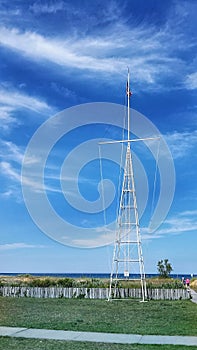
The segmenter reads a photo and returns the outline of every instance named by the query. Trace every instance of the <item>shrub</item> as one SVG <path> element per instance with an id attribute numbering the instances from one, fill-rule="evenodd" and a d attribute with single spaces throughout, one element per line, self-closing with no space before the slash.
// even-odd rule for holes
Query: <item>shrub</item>
<path id="1" fill-rule="evenodd" d="M 56 286 L 56 282 L 53 280 L 49 278 L 39 279 L 40 278 L 36 278 L 32 280 L 28 283 L 29 286 L 34 287 L 49 287 Z"/>
<path id="2" fill-rule="evenodd" d="M 58 286 L 65 287 L 65 288 L 68 287 L 73 287 L 74 283 L 73 279 L 69 278 L 60 278 L 59 280 L 58 278 L 57 284 Z"/>

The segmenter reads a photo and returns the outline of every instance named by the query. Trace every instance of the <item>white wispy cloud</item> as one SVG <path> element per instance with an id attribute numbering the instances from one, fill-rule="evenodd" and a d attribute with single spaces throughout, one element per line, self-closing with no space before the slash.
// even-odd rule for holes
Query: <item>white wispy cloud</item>
<path id="1" fill-rule="evenodd" d="M 29 249 L 38 248 L 45 248 L 45 246 L 43 245 L 37 245 L 29 244 L 21 242 L 22 243 L 13 243 L 1 244 L 0 247 L 0 251 L 10 250 L 23 249 L 27 249 L 31 248 Z"/>
<path id="2" fill-rule="evenodd" d="M 40 115 L 47 116 L 47 117 L 55 113 L 54 109 L 44 101 L 37 97 L 30 96 L 27 94 L 21 92 L 21 91 L 14 88 L 5 82 L 1 82 L 0 85 L 0 129 L 6 132 L 10 131 L 12 128 L 23 124 L 23 121 L 21 117 L 19 112 L 22 110 L 28 110 Z"/>
<path id="3" fill-rule="evenodd" d="M 98 247 L 108 245 L 114 242 L 115 238 L 115 232 L 111 230 L 106 230 L 103 226 L 102 228 L 98 228 L 94 231 L 96 231 L 96 235 L 91 238 L 76 239 L 72 239 L 72 244 L 77 246 L 84 247 Z M 66 240 L 66 237 L 65 238 Z"/>
<path id="4" fill-rule="evenodd" d="M 15 185 L 9 185 L 9 188 L 7 189 L 4 188 L 4 192 L 0 192 L 0 197 L 5 200 L 9 200 L 12 199 L 18 203 L 21 204 L 22 202 L 22 195 L 20 189 Z"/>
<path id="5" fill-rule="evenodd" d="M 6 191 L 1 193 L 1 197 L 8 198 L 12 196 L 13 195 L 13 191 L 10 189 Z"/>
<path id="6" fill-rule="evenodd" d="M 109 71 L 114 70 L 114 65 L 111 66 L 112 60 L 104 58 L 100 59 L 95 58 L 94 56 L 86 53 L 82 54 L 78 50 L 79 46 L 73 45 L 73 38 L 64 41 L 60 39 L 56 38 L 48 38 L 34 32 L 29 31 L 24 33 L 15 28 L 14 29 L 0 28 L 0 40 L 2 45 L 6 46 L 21 52 L 26 55 L 27 55 L 33 59 L 44 59 L 60 65 L 74 67 L 84 69 L 103 70 L 107 70 Z M 119 65 L 117 61 L 118 67 Z"/>
<path id="7" fill-rule="evenodd" d="M 7 184 L 1 191 L 0 195 L 2 199 L 14 199 L 18 203 L 22 203 L 22 197 L 20 185 L 21 177 L 20 170 L 21 172 L 21 166 L 23 158 L 24 148 L 18 146 L 14 143 L 10 141 L 6 140 L 0 139 L 0 159 L 1 157 L 0 166 L 0 175 L 3 176 Z"/>
<path id="8" fill-rule="evenodd" d="M 24 149 L 23 148 L 18 146 L 14 143 L 10 141 L 2 140 L 0 140 L 0 157 L 3 159 L 10 160 L 16 162 L 20 164 L 22 163 L 24 153 Z"/>
<path id="9" fill-rule="evenodd" d="M 143 239 L 157 239 L 165 236 L 166 235 L 177 235 L 182 234 L 188 232 L 192 232 L 197 230 L 197 223 L 196 218 L 197 212 L 196 210 L 192 210 L 188 211 L 187 210 L 177 214 L 176 216 L 171 216 L 170 218 L 166 219 L 161 228 L 156 231 L 152 233 L 151 234 L 148 228 L 142 228 Z"/>
<path id="10" fill-rule="evenodd" d="M 14 109 L 12 107 L 8 106 L 0 106 L 0 128 L 1 130 L 6 132 L 10 130 L 13 126 L 17 126 L 21 124 L 20 123 L 19 120 L 15 117 L 13 115 Z"/>
<path id="11" fill-rule="evenodd" d="M 0 164 L 0 170 L 2 174 L 6 175 L 6 177 L 8 177 L 12 180 L 14 180 L 18 182 L 22 181 L 21 180 L 20 172 L 13 168 L 11 164 L 8 162 L 2 161 Z"/>
<path id="12" fill-rule="evenodd" d="M 173 157 L 175 159 L 187 156 L 196 148 L 197 144 L 197 130 L 195 130 L 191 132 L 186 131 L 184 132 L 179 132 L 175 131 L 172 133 L 168 133 L 167 135 L 163 135 L 168 144 L 169 147 Z"/>
<path id="13" fill-rule="evenodd" d="M 183 215 L 183 217 L 188 216 L 186 217 L 190 216 L 188 217 L 192 216 L 196 217 L 197 215 L 197 210 L 187 210 L 178 214 L 182 217 Z"/>
<path id="14" fill-rule="evenodd" d="M 66 87 L 59 84 L 55 82 L 52 82 L 51 85 L 52 90 L 53 90 L 57 93 L 63 96 L 65 98 L 63 99 L 68 99 L 76 104 L 77 100 L 77 96 L 75 92 L 71 90 L 70 90 Z"/>
<path id="15" fill-rule="evenodd" d="M 192 90 L 193 90 L 197 89 L 197 72 L 193 72 L 195 73 L 192 73 L 188 75 L 187 75 L 185 83 L 187 89 Z"/>
<path id="16" fill-rule="evenodd" d="M 3 82 L 2 84 L 1 82 L 0 89 L 0 104 L 4 106 L 5 110 L 7 107 L 7 112 L 12 111 L 18 108 L 22 108 L 29 109 L 35 112 L 43 114 L 51 112 L 51 107 L 45 102 L 35 97 L 32 97 L 15 90 L 9 86 L 4 86 Z"/>
<path id="17" fill-rule="evenodd" d="M 143 241 L 148 240 L 159 239 L 169 235 L 178 235 L 189 232 L 193 232 L 197 230 L 197 224 L 196 220 L 197 210 L 191 210 L 178 213 L 176 216 L 172 216 L 164 222 L 161 228 L 156 231 L 152 233 L 150 232 L 148 227 L 141 227 L 141 233 Z M 87 237 L 82 239 L 77 238 L 72 240 L 72 245 L 78 245 L 82 247 L 97 247 L 107 245 L 114 242 L 116 233 L 116 230 L 108 229 L 105 227 L 100 227 L 96 228 L 92 228 L 92 232 L 94 230 L 95 234 L 91 237 Z M 67 240 L 68 237 L 64 236 L 61 238 Z"/>
<path id="18" fill-rule="evenodd" d="M 48 184 L 44 183 L 44 185 L 40 179 L 40 175 L 39 175 L 35 172 L 30 174 L 32 175 L 28 177 L 24 176 L 21 176 L 21 168 L 19 167 L 14 166 L 12 162 L 5 161 L 1 161 L 0 164 L 0 174 L 5 176 L 6 179 L 10 181 L 10 180 L 14 183 L 18 184 L 21 188 L 21 185 L 26 186 L 28 186 L 32 191 L 39 192 L 45 192 L 58 193 L 62 194 L 63 193 L 62 189 L 57 186 L 53 183 L 54 184 Z M 10 183 L 9 187 L 5 192 L 1 193 L 1 197 L 7 198 L 11 197 L 15 197 L 19 198 L 16 196 L 16 192 L 18 192 L 18 188 L 13 189 L 12 183 Z M 70 192 L 68 189 L 67 193 L 73 194 L 72 189 Z M 43 179 L 48 179 L 48 177 L 44 177 L 44 175 L 43 174 Z M 37 161 L 36 159 L 35 162 Z"/>
<path id="19" fill-rule="evenodd" d="M 36 14 L 46 14 L 44 13 L 53 14 L 59 12 L 57 11 L 61 11 L 65 8 L 66 4 L 62 1 L 57 1 L 53 3 L 45 3 L 37 1 L 38 2 L 35 2 L 29 7 L 30 11 L 31 11 Z"/>
<path id="20" fill-rule="evenodd" d="M 112 0 L 107 1 L 109 2 L 105 2 L 105 6 L 100 5 L 98 10 L 97 6 L 92 6 L 88 3 L 83 6 L 74 2 L 70 2 L 68 3 L 64 1 L 58 0 L 54 2 L 45 2 L 44 4 L 42 0 L 38 0 L 28 7 L 31 12 L 36 15 L 49 14 L 55 14 L 60 11 L 64 14 L 64 19 L 65 17 L 72 28 L 73 24 L 73 19 L 80 21 L 81 25 L 81 34 L 85 28 L 91 26 L 91 24 L 94 26 L 100 25 L 108 23 L 113 23 L 121 18 L 123 8 L 125 7 L 123 2 L 120 7 L 118 3 L 119 2 Z"/>
<path id="21" fill-rule="evenodd" d="M 134 27 L 130 27 L 121 20 L 114 23 L 113 28 L 106 28 L 104 33 L 95 34 L 83 36 L 77 33 L 68 35 L 63 38 L 59 36 L 54 37 L 45 36 L 33 31 L 22 31 L 17 28 L 12 28 L 0 27 L 0 40 L 2 45 L 6 47 L 19 52 L 23 55 L 35 60 L 45 60 L 61 66 L 83 70 L 92 71 L 107 74 L 125 72 L 125 68 L 129 65 L 132 69 L 133 74 L 132 79 L 141 83 L 146 83 L 159 86 L 162 77 L 173 77 L 181 73 L 181 77 L 187 74 L 193 74 L 193 71 L 188 71 L 188 62 L 176 54 L 177 46 L 177 41 L 179 51 L 185 52 L 193 45 L 192 38 L 188 43 L 188 39 L 178 32 L 178 27 L 170 31 L 168 22 L 158 31 L 157 27 L 145 25 Z M 49 10 L 50 6 L 45 7 L 40 4 L 34 8 Z"/>
<path id="22" fill-rule="evenodd" d="M 38 186 L 37 178 L 32 179 L 21 178 L 21 167 L 23 159 L 24 153 L 24 147 L 20 146 L 20 147 L 14 143 L 10 141 L 6 140 L 0 140 L 0 159 L 1 157 L 0 166 L 0 174 L 5 178 L 8 183 L 8 188 L 4 189 L 4 192 L 1 192 L 0 195 L 2 198 L 7 199 L 14 198 L 17 202 L 21 203 L 22 199 L 21 188 L 21 180 L 25 184 L 32 187 L 36 190 L 41 190 L 41 187 Z M 33 156 L 29 160 L 26 156 L 26 164 L 30 165 L 34 164 L 35 165 L 40 162 L 39 157 Z M 52 191 L 52 186 L 51 189 Z"/>
<path id="23" fill-rule="evenodd" d="M 32 181 L 32 179 L 21 178 L 21 171 L 20 167 L 17 167 L 13 166 L 12 162 L 3 161 L 1 162 L 0 163 L 0 173 L 5 176 L 7 180 L 11 180 L 19 185 L 21 185 L 21 181 L 23 181 L 23 183 L 34 188 L 36 189 L 34 190 L 40 190 L 40 189 L 36 181 Z M 13 192 L 10 188 L 6 191 L 7 195 L 12 193 Z"/>

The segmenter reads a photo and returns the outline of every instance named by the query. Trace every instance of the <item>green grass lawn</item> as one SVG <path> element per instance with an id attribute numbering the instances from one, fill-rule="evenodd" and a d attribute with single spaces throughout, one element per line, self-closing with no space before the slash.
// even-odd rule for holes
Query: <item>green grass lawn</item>
<path id="1" fill-rule="evenodd" d="M 196 350 L 196 346 L 187 347 L 189 346 L 158 345 L 153 345 L 119 344 L 106 344 L 102 343 L 82 342 L 78 342 L 47 340 L 28 339 L 20 338 L 16 338 L 0 337 L 0 350 L 36 350 L 52 350 L 56 349 L 61 350 Z"/>
<path id="2" fill-rule="evenodd" d="M 11 326 L 33 328 L 38 328 L 68 330 L 81 331 L 101 332 L 124 333 L 172 335 L 184 335 L 197 336 L 197 305 L 189 301 L 150 301 L 146 303 L 131 300 L 127 301 L 116 301 L 108 302 L 104 300 L 70 299 L 45 299 L 23 298 L 6 298 L 0 297 L 0 326 Z"/>

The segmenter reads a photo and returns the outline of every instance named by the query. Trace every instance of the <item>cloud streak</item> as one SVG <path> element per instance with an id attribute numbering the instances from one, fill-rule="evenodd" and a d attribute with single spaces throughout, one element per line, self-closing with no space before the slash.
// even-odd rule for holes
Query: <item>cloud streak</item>
<path id="1" fill-rule="evenodd" d="M 28 109 L 33 111 L 37 113 L 45 114 L 51 112 L 52 108 L 45 102 L 37 98 L 26 95 L 19 92 L 8 86 L 5 86 L 6 84 L 1 83 L 0 88 L 0 105 L 3 105 L 2 110 L 3 110 L 8 113 L 14 111 L 15 109 L 22 108 Z"/>
<path id="2" fill-rule="evenodd" d="M 4 161 L 0 163 L 0 167 L 1 173 L 7 176 L 12 180 L 19 182 L 21 181 L 21 177 L 19 172 L 18 172 L 12 167 L 10 163 L 6 162 L 4 162 Z"/>
<path id="3" fill-rule="evenodd" d="M 10 163 L 6 161 L 1 161 L 0 164 L 0 174 L 5 176 L 8 181 L 8 179 L 15 183 L 19 184 L 21 187 L 21 182 L 23 182 L 23 185 L 27 186 L 36 192 L 47 192 L 63 194 L 63 192 L 61 188 L 59 188 L 53 184 L 54 185 L 49 185 L 45 183 L 41 184 L 37 180 L 37 176 L 39 176 L 35 173 L 33 174 L 28 178 L 24 177 L 24 175 L 21 179 L 21 174 L 20 169 L 17 168 Z M 1 197 L 8 198 L 14 195 L 14 193 L 15 193 L 19 191 L 17 189 L 13 189 L 12 185 L 8 190 L 2 193 L 1 192 Z M 70 195 L 74 195 L 74 194 L 71 189 L 70 191 L 67 191 L 67 194 L 70 193 Z M 51 179 L 51 177 L 46 176 L 44 180 Z M 56 178 L 54 177 L 53 177 L 54 180 Z"/>
<path id="4" fill-rule="evenodd" d="M 166 235 L 177 235 L 185 233 L 192 232 L 197 230 L 197 226 L 196 217 L 197 211 L 195 210 L 192 210 L 188 211 L 184 211 L 177 214 L 176 216 L 172 216 L 168 219 L 166 219 L 162 226 L 162 227 L 152 234 L 151 235 L 148 228 L 142 228 L 142 232 L 143 238 L 144 240 L 149 239 L 158 239 L 165 236 Z"/>
<path id="5" fill-rule="evenodd" d="M 192 90 L 193 90 L 197 89 L 197 72 L 195 72 L 190 74 L 186 77 L 186 79 L 185 84 L 187 89 Z"/>
<path id="6" fill-rule="evenodd" d="M 20 123 L 18 119 L 13 116 L 14 108 L 9 106 L 0 106 L 0 129 L 5 132 L 8 132 L 13 126 L 17 126 L 21 124 Z"/>
<path id="7" fill-rule="evenodd" d="M 177 27 L 168 28 L 169 22 L 158 31 L 156 27 L 146 24 L 136 27 L 130 27 L 121 20 L 114 23 L 113 28 L 106 28 L 105 32 L 95 33 L 84 38 L 83 35 L 76 34 L 68 34 L 63 38 L 59 36 L 53 37 L 42 35 L 31 30 L 23 31 L 17 28 L 0 27 L 0 37 L 1 45 L 30 58 L 37 61 L 44 60 L 63 67 L 74 69 L 78 69 L 108 75 L 114 73 L 118 74 L 125 71 L 125 67 L 131 66 L 133 74 L 133 80 L 139 83 L 152 84 L 152 88 L 162 86 L 162 78 L 168 79 L 171 74 L 172 79 L 175 75 L 180 78 L 187 75 L 186 82 L 182 82 L 188 89 L 194 88 L 196 79 L 192 67 L 188 67 L 188 62 L 176 54 L 177 46 L 178 41 L 178 52 L 187 52 L 196 42 L 188 42 L 188 38 L 179 33 Z M 40 5 L 36 5 L 37 10 L 55 11 L 48 4 L 46 8 Z M 58 4 L 58 8 L 62 6 L 62 2 Z M 179 81 L 179 89 L 181 83 Z"/>
<path id="8" fill-rule="evenodd" d="M 31 111 L 37 114 L 41 115 L 48 116 L 55 113 L 54 109 L 44 101 L 37 97 L 33 97 L 19 91 L 15 89 L 11 86 L 5 82 L 1 82 L 0 85 L 0 129 L 6 133 L 15 127 L 20 126 L 23 122 L 19 112 L 22 110 Z"/>
<path id="9" fill-rule="evenodd" d="M 57 3 L 49 4 L 45 3 L 45 4 L 37 2 L 33 3 L 34 4 L 30 6 L 30 11 L 31 11 L 36 14 L 55 14 L 59 11 L 62 11 L 65 7 L 65 5 L 63 1 L 55 2 Z"/>
<path id="10" fill-rule="evenodd" d="M 0 251 L 14 250 L 23 249 L 45 248 L 47 246 L 41 245 L 34 245 L 21 242 L 22 243 L 18 243 L 2 244 L 0 246 Z"/>
<path id="11" fill-rule="evenodd" d="M 167 235 L 179 235 L 184 233 L 193 232 L 197 230 L 196 216 L 197 212 L 196 210 L 187 211 L 181 212 L 165 221 L 161 228 L 155 232 L 151 234 L 147 227 L 142 227 L 141 232 L 143 241 L 163 238 Z M 107 231 L 105 227 L 101 227 L 96 229 L 97 235 L 93 238 L 73 239 L 72 242 L 73 245 L 79 245 L 82 247 L 97 246 L 108 245 L 110 240 L 112 245 L 115 240 L 116 230 L 108 230 Z"/>
<path id="12" fill-rule="evenodd" d="M 165 135 L 164 136 L 172 153 L 173 158 L 175 159 L 182 158 L 186 156 L 188 156 L 189 153 L 193 152 L 197 145 L 197 130 L 194 130 L 191 132 L 186 131 L 181 133 L 181 132 L 174 131 L 173 133 L 169 133 Z"/>
<path id="13" fill-rule="evenodd" d="M 0 156 L 2 159 L 14 161 L 15 162 L 21 164 L 23 159 L 24 151 L 25 150 L 20 147 L 19 147 L 14 143 L 10 141 L 0 140 L 0 147 L 1 145 L 0 152 Z"/>

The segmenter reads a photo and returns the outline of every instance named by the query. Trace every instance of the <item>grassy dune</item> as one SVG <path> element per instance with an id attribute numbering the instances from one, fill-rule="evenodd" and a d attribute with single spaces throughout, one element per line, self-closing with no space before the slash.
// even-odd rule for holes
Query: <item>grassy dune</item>
<path id="1" fill-rule="evenodd" d="M 109 279 L 87 278 L 83 277 L 83 278 L 66 278 L 42 276 L 39 277 L 25 274 L 27 275 L 7 276 L 0 276 L 0 285 L 5 285 L 34 286 L 47 287 L 52 286 L 75 287 L 89 287 L 87 288 L 95 287 L 99 287 L 104 288 L 109 287 Z M 177 279 L 167 278 L 163 279 L 159 278 L 151 278 L 147 280 L 147 288 L 183 288 L 181 281 Z M 134 288 L 140 288 L 140 280 L 130 280 L 128 281 L 119 281 L 119 287 Z"/>
<path id="2" fill-rule="evenodd" d="M 192 279 L 190 285 L 191 288 L 197 292 L 197 279 Z"/>

